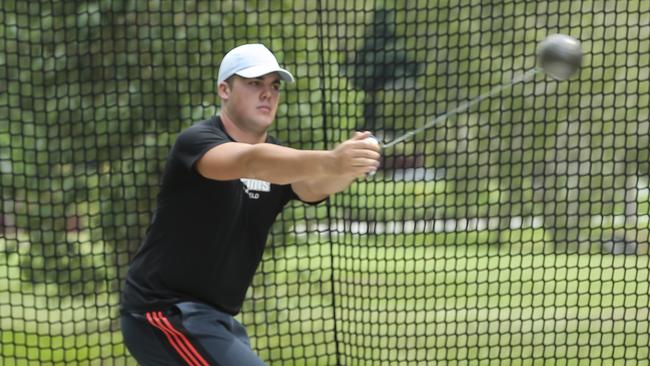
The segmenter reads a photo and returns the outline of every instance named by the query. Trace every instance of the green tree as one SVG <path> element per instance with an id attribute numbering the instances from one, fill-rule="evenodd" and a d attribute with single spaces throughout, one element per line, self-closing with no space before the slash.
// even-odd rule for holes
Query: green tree
<path id="1" fill-rule="evenodd" d="M 416 77 L 422 66 L 414 60 L 405 44 L 405 39 L 397 35 L 395 30 L 396 16 L 395 10 L 389 9 L 378 9 L 373 12 L 373 20 L 364 33 L 364 42 L 361 48 L 357 50 L 350 56 L 344 69 L 355 87 L 366 92 L 367 98 L 364 102 L 364 124 L 359 128 L 365 130 L 374 130 L 386 127 L 395 127 L 389 122 L 393 119 L 384 112 L 378 111 L 381 102 L 377 98 L 378 93 L 386 88 L 395 87 L 400 81 L 402 86 L 406 84 L 408 80 Z"/>

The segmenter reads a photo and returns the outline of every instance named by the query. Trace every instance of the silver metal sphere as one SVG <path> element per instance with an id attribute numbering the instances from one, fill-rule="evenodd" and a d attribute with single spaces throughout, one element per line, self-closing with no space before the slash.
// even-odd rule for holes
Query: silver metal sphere
<path id="1" fill-rule="evenodd" d="M 578 71 L 582 64 L 583 55 L 580 43 L 578 40 L 570 36 L 561 34 L 555 34 L 549 36 L 539 43 L 537 50 L 537 58 L 538 66 L 548 75 L 557 80 L 567 80 Z"/>

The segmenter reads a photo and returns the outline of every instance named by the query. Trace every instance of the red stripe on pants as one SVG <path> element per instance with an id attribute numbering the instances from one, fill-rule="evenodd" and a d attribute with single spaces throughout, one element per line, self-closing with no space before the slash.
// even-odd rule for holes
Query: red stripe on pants
<path id="1" fill-rule="evenodd" d="M 160 312 L 147 312 L 146 317 L 149 323 L 163 332 L 174 349 L 185 361 L 190 366 L 210 366 L 198 352 L 185 336 L 184 334 L 175 329 L 164 315 Z"/>

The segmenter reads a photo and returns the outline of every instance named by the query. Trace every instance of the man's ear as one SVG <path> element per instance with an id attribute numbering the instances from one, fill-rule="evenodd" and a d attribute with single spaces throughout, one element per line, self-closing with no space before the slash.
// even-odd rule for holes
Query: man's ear
<path id="1" fill-rule="evenodd" d="M 230 87 L 228 83 L 224 81 L 218 84 L 218 93 L 219 97 L 223 100 L 228 100 L 229 98 L 230 91 Z"/>

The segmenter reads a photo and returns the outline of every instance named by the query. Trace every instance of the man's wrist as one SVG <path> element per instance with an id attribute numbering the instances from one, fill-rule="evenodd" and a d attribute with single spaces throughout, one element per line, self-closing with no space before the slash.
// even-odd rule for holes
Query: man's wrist
<path id="1" fill-rule="evenodd" d="M 338 171 L 337 166 L 337 159 L 336 155 L 334 151 L 322 151 L 322 156 L 321 160 L 322 164 L 320 164 L 321 168 L 319 173 L 322 175 L 334 175 Z"/>

